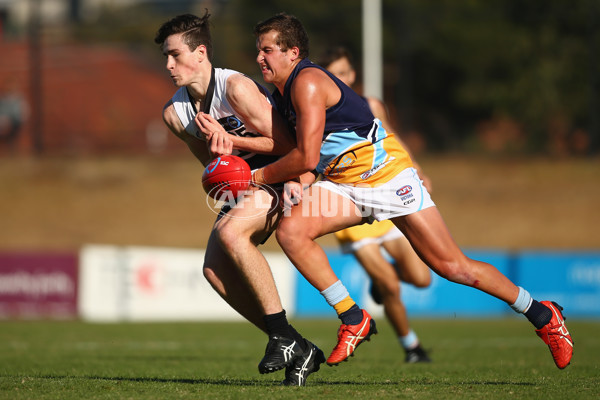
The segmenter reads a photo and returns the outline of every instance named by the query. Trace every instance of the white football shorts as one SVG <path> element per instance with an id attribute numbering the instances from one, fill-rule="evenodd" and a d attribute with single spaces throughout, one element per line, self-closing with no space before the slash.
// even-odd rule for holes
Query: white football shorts
<path id="1" fill-rule="evenodd" d="M 376 220 L 380 221 L 411 214 L 435 205 L 417 172 L 415 168 L 407 168 L 389 181 L 375 187 L 362 185 L 350 185 L 333 182 L 325 179 L 317 182 L 314 185 L 350 199 L 360 210 L 362 216 L 367 218 L 371 221 Z"/>

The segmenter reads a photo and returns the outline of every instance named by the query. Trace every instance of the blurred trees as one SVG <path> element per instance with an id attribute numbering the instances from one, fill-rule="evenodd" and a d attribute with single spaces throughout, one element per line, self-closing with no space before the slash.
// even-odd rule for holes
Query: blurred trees
<path id="1" fill-rule="evenodd" d="M 600 69 L 598 65 L 600 2 L 596 0 L 473 0 L 453 1 L 431 0 L 383 0 L 385 83 L 385 99 L 401 131 L 418 150 L 570 154 L 596 154 L 600 149 L 599 94 Z M 212 15 L 215 64 L 239 70 L 261 80 L 255 61 L 255 39 L 251 31 L 256 23 L 278 12 L 285 11 L 300 18 L 309 32 L 311 43 L 311 58 L 315 59 L 328 45 L 345 45 L 354 53 L 357 67 L 361 58 L 361 0 L 331 0 L 326 2 L 287 0 L 254 0 L 168 1 L 153 0 L 138 3 L 130 9 L 106 8 L 94 21 L 79 22 L 74 31 L 78 40 L 131 43 L 131 48 L 151 56 L 157 67 L 163 67 L 160 53 L 153 42 L 155 31 L 164 20 L 182 12 L 202 13 L 207 7 Z"/>
<path id="2" fill-rule="evenodd" d="M 394 82 L 395 93 L 401 93 L 396 103 L 409 128 L 424 131 L 432 148 L 446 149 L 451 147 L 480 149 L 564 153 L 584 153 L 598 150 L 598 82 L 600 75 L 597 59 L 599 39 L 598 24 L 600 3 L 593 0 L 578 0 L 567 2 L 559 0 L 535 0 L 524 2 L 516 0 L 474 1 L 450 2 L 412 0 L 403 2 L 390 13 L 396 15 L 398 24 L 386 23 L 386 54 L 390 56 L 389 61 L 401 66 Z M 395 47 L 393 37 L 399 38 Z"/>
<path id="3" fill-rule="evenodd" d="M 385 79 L 385 99 L 397 118 L 396 123 L 406 135 L 413 134 L 424 138 L 428 150 L 466 150 L 496 152 L 573 153 L 584 154 L 599 150 L 600 127 L 598 123 L 600 70 L 598 65 L 600 2 L 593 0 L 527 0 L 479 0 L 457 1 L 421 0 L 383 0 Z M 241 10 L 239 24 L 249 31 L 255 23 L 279 11 L 293 13 L 301 19 L 309 32 L 313 60 L 327 45 L 340 44 L 348 46 L 356 56 L 356 65 L 360 68 L 361 38 L 360 1 L 299 2 L 287 0 L 254 2 L 239 0 L 228 2 L 228 8 Z"/>

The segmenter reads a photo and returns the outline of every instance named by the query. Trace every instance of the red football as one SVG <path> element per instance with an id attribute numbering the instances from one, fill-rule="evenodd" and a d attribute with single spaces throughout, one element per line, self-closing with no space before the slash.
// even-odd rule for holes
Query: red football
<path id="1" fill-rule="evenodd" d="M 206 167 L 202 177 L 203 188 L 209 196 L 217 200 L 233 200 L 242 192 L 248 189 L 251 178 L 251 170 L 247 162 L 238 156 L 230 155 L 226 155 L 218 157 L 210 162 Z"/>

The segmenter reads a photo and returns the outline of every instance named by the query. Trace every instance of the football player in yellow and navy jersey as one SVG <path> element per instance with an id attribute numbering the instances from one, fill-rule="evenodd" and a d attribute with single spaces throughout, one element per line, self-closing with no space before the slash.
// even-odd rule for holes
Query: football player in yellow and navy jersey
<path id="1" fill-rule="evenodd" d="M 524 288 L 518 287 L 492 265 L 467 258 L 454 241 L 405 149 L 381 125 L 374 117 L 365 101 L 332 74 L 308 60 L 308 36 L 300 21 L 293 16 L 281 13 L 259 23 L 254 30 L 258 52 L 257 59 L 264 81 L 276 87 L 278 109 L 295 129 L 297 146 L 275 162 L 253 172 L 253 182 L 258 185 L 289 181 L 315 168 L 325 178 L 310 186 L 279 224 L 276 233 L 279 244 L 295 266 L 337 312 L 342 324 L 338 332 L 338 343 L 327 360 L 328 365 L 335 365 L 347 359 L 361 343 L 376 333 L 376 326 L 368 313 L 356 304 L 331 268 L 325 252 L 314 240 L 320 236 L 372 220 L 390 219 L 404 234 L 424 262 L 439 275 L 451 281 L 478 289 L 507 303 L 517 312 L 524 314 L 536 328 L 536 332 L 548 346 L 557 366 L 564 369 L 572 358 L 573 342 L 565 326 L 560 306 L 550 301 L 537 302 Z"/>

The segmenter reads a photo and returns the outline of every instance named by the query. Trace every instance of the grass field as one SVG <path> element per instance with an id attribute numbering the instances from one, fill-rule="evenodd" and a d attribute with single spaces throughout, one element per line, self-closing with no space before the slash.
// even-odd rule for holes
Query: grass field
<path id="1" fill-rule="evenodd" d="M 267 341 L 264 335 L 249 324 L 241 323 L 90 324 L 79 322 L 0 322 L 0 399 L 11 399 L 294 399 L 331 398 L 335 399 L 398 398 L 423 399 L 591 399 L 600 397 L 600 321 L 567 321 L 576 343 L 572 365 L 561 371 L 554 366 L 548 350 L 524 319 L 515 317 L 501 320 L 414 320 L 413 325 L 425 346 L 431 350 L 432 364 L 408 365 L 403 362 L 403 354 L 388 324 L 381 319 L 379 334 L 358 349 L 356 357 L 338 367 L 323 366 L 319 372 L 311 375 L 305 388 L 279 387 L 283 372 L 261 376 L 256 369 Z M 337 322 L 333 320 L 296 320 L 294 325 L 328 354 L 334 344 Z"/>
<path id="2" fill-rule="evenodd" d="M 329 398 L 349 400 L 384 399 L 600 399 L 600 321 L 567 321 L 576 343 L 574 362 L 562 372 L 554 366 L 548 350 L 524 319 L 512 318 L 503 320 L 415 320 L 411 322 L 426 347 L 431 349 L 434 362 L 428 365 L 404 365 L 404 356 L 387 322 L 380 321 L 380 334 L 359 349 L 355 358 L 336 368 L 325 367 L 310 377 L 307 388 L 280 388 L 283 372 L 261 376 L 256 369 L 267 339 L 249 324 L 233 323 L 139 324 L 89 324 L 78 322 L 0 321 L 0 399 L 278 399 Z M 202 170 L 190 156 L 174 158 L 121 157 L 61 159 L 0 158 L 1 209 L 0 251 L 79 250 L 82 245 L 92 243 L 201 248 L 205 245 L 214 216 L 208 211 L 200 182 Z M 434 184 L 433 196 L 460 247 L 518 250 L 524 248 L 567 249 L 599 249 L 600 159 L 504 159 L 437 156 L 420 160 Z M 325 321 L 296 320 L 295 326 L 327 353 L 333 348 L 337 324 L 335 318 Z M 273 238 L 263 249 L 279 250 Z M 335 240 L 325 237 L 323 243 L 336 246 Z"/>

